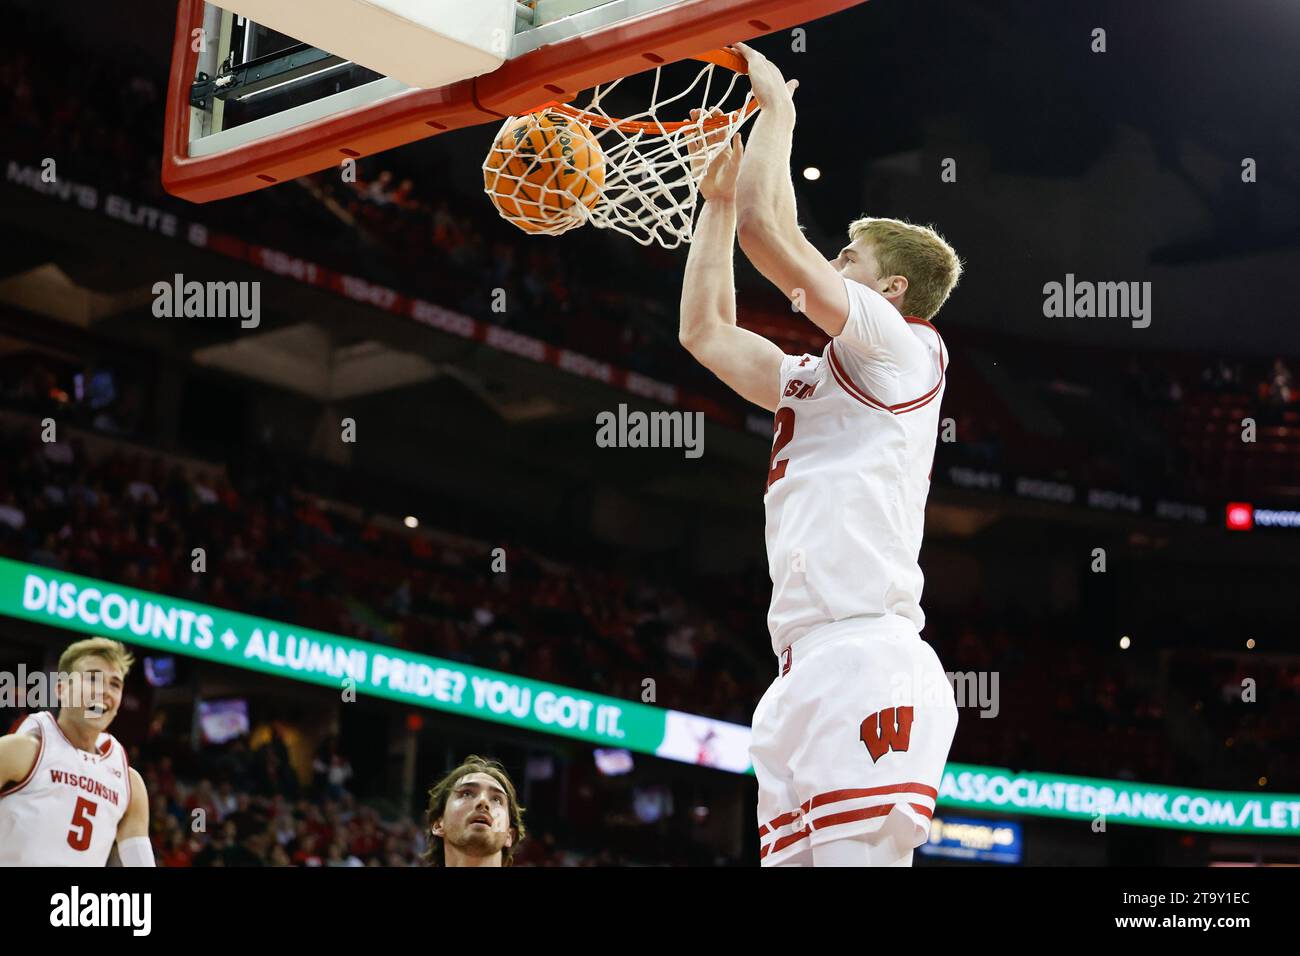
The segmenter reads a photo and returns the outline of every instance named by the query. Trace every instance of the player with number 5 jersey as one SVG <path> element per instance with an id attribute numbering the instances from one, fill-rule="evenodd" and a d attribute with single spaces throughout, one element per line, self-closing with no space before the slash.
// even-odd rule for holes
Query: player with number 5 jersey
<path id="1" fill-rule="evenodd" d="M 117 714 L 132 659 L 122 644 L 103 637 L 76 642 L 66 649 L 58 664 L 59 713 L 40 712 L 27 716 L 11 734 L 0 738 L 0 866 L 106 866 L 115 847 L 122 865 L 155 866 L 155 859 L 148 836 L 148 803 L 145 785 L 139 773 L 130 767 L 124 747 L 106 730 Z"/>
<path id="2" fill-rule="evenodd" d="M 919 554 L 949 356 L 932 319 L 958 281 L 962 268 L 955 251 L 932 229 L 892 219 L 861 218 L 849 225 L 849 243 L 828 263 L 799 229 L 789 168 L 797 87 L 760 53 L 739 44 L 761 112 L 745 148 L 737 136 L 702 173 L 703 209 L 697 221 L 684 279 L 680 339 L 689 352 L 743 397 L 774 413 L 774 437 L 765 485 L 766 543 L 773 588 L 768 621 L 778 674 L 755 711 L 750 751 L 759 788 L 757 820 L 761 865 L 906 866 L 926 838 L 958 718 L 953 691 L 933 649 L 923 640 Z M 820 354 L 786 355 L 774 344 L 736 325 L 732 248 L 737 238 L 744 254 L 831 340 Z"/>

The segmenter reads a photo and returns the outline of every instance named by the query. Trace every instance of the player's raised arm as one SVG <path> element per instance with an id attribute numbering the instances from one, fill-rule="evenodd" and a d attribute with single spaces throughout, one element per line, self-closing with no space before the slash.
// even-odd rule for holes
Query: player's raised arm
<path id="1" fill-rule="evenodd" d="M 39 754 L 39 742 L 36 738 L 25 735 L 7 735 L 0 738 L 0 793 L 15 786 L 27 778 L 32 771 Z"/>
<path id="2" fill-rule="evenodd" d="M 795 112 L 792 95 L 799 81 L 786 82 L 779 69 L 759 53 L 744 44 L 735 45 L 748 62 L 751 86 L 762 108 L 750 135 L 747 151 L 739 173 L 736 196 L 740 247 L 756 268 L 828 335 L 838 336 L 847 320 L 849 302 L 841 275 L 804 236 L 798 225 L 790 164 Z"/>
<path id="3" fill-rule="evenodd" d="M 148 836 L 149 810 L 147 789 L 140 774 L 133 768 L 128 768 L 131 795 L 130 804 L 117 829 L 117 851 L 123 867 L 154 867 L 156 863 L 151 843 Z"/>
<path id="4" fill-rule="evenodd" d="M 772 342 L 736 325 L 733 255 L 736 233 L 735 186 L 743 149 L 739 134 L 719 153 L 701 183 L 700 194 L 706 201 L 696 225 L 686 266 L 681 303 L 679 341 L 702 364 L 745 399 L 773 412 L 780 401 L 780 366 L 784 353 Z"/>

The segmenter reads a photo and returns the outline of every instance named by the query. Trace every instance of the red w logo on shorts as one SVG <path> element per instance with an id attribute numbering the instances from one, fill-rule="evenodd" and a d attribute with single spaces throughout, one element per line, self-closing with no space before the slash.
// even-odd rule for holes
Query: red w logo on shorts
<path id="1" fill-rule="evenodd" d="M 860 738 L 867 748 L 874 763 L 890 751 L 908 751 L 914 711 L 912 705 L 895 708 L 888 708 L 870 715 L 861 722 L 860 729 Z"/>

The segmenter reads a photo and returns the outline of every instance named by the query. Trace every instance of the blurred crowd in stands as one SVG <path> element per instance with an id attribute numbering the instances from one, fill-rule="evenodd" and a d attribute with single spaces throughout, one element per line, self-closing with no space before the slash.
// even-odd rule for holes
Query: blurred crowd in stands
<path id="1" fill-rule="evenodd" d="M 243 494 L 226 480 L 189 474 L 162 458 L 144 455 L 89 458 L 77 439 L 47 443 L 11 432 L 4 436 L 0 478 L 0 554 L 251 614 L 618 696 L 639 699 L 643 677 L 657 674 L 661 704 L 744 722 L 768 674 L 760 643 L 739 640 L 717 620 L 690 605 L 674 587 L 606 568 L 562 566 L 523 546 L 508 548 L 507 571 L 495 573 L 486 543 L 441 541 L 423 533 L 389 530 L 290 489 Z M 191 571 L 193 547 L 206 548 L 206 572 Z"/>
<path id="2" fill-rule="evenodd" d="M 122 375 L 107 367 L 84 367 L 63 359 L 15 351 L 0 358 L 0 406 L 39 415 L 58 414 L 60 421 L 91 429 L 102 434 L 128 436 L 136 434 L 145 422 L 146 390 L 140 379 L 132 375 Z"/>
<path id="3" fill-rule="evenodd" d="M 295 787 L 282 787 L 264 779 L 258 784 L 243 776 L 238 761 L 214 783 L 208 776 L 188 784 L 177 777 L 170 757 L 138 765 L 151 798 L 150 829 L 156 857 L 162 866 L 408 866 L 417 864 L 426 847 L 423 829 L 415 820 L 384 820 L 376 809 L 360 805 L 342 786 L 315 786 L 310 793 L 294 794 Z M 265 754 L 265 762 L 288 758 Z M 263 746 L 259 752 L 272 750 L 274 743 Z"/>
<path id="4" fill-rule="evenodd" d="M 1300 753 L 1294 745 L 1296 727 L 1300 727 L 1300 667 L 1293 658 L 1269 657 L 1262 659 L 1190 651 L 1169 656 L 1166 692 L 1172 704 L 1189 705 L 1199 718 L 1195 726 L 1214 771 L 1231 774 L 1231 768 L 1258 767 L 1261 787 L 1295 790 L 1300 784 Z"/>
<path id="5" fill-rule="evenodd" d="M 1291 371 L 1281 357 L 1275 358 L 1264 374 L 1252 377 L 1244 363 L 1220 357 L 1204 367 L 1200 376 L 1200 385 L 1205 392 L 1249 395 L 1258 401 L 1261 407 L 1279 408 L 1291 405 L 1296 399 Z M 1176 391 L 1175 400 L 1182 399 L 1182 390 L 1175 385 Z"/>
<path id="6" fill-rule="evenodd" d="M 1206 359 L 1203 355 L 1162 353 L 1156 362 L 1144 362 L 1101 347 L 1064 350 L 1045 366 L 1038 346 L 1027 341 L 955 329 L 948 336 L 969 374 L 950 376 L 943 409 L 956 423 L 956 442 L 941 442 L 936 451 L 936 472 L 957 464 L 1157 498 L 1210 502 L 1224 498 L 1286 499 L 1300 495 L 1300 407 L 1285 360 Z M 1247 432 L 1246 418 L 1257 427 Z"/>
<path id="7" fill-rule="evenodd" d="M 978 686 L 969 689 L 951 759 L 1014 768 L 1052 768 L 1091 776 L 1247 790 L 1266 784 L 1270 790 L 1294 789 L 1300 782 L 1300 755 L 1285 743 L 1300 719 L 1300 660 L 1255 654 L 1214 654 L 1204 650 L 1177 647 L 1141 654 L 1100 646 L 1075 620 L 1015 620 L 974 611 L 957 616 L 930 613 L 926 634 L 950 674 L 998 675 L 996 705 L 988 708 L 978 698 Z M 960 706 L 963 681 L 956 680 Z M 1244 694 L 1247 677 L 1253 690 Z"/>
<path id="8" fill-rule="evenodd" d="M 314 762 L 314 780 L 303 787 L 289 768 L 289 755 L 283 742 L 273 733 L 252 750 L 240 739 L 196 753 L 182 753 L 176 761 L 152 740 L 132 757 L 150 796 L 150 835 L 158 864 L 167 867 L 404 867 L 425 865 L 421 857 L 428 847 L 424 819 L 404 814 L 385 801 L 370 804 L 357 798 L 347 784 L 351 766 L 330 739 Z M 587 850 L 559 846 L 554 834 L 525 817 L 531 830 L 514 855 L 515 866 L 584 866 L 631 865 L 637 861 L 609 848 Z"/>

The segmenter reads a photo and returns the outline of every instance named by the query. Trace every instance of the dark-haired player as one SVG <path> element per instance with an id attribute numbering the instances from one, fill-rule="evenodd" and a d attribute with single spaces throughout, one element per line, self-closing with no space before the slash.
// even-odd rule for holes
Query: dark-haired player
<path id="1" fill-rule="evenodd" d="M 514 851 L 525 836 L 523 809 L 519 804 L 514 785 L 499 762 L 476 756 L 469 756 L 462 764 L 451 771 L 430 790 L 427 816 L 429 848 L 424 858 L 430 865 L 452 867 L 491 866 L 511 866 Z"/>

